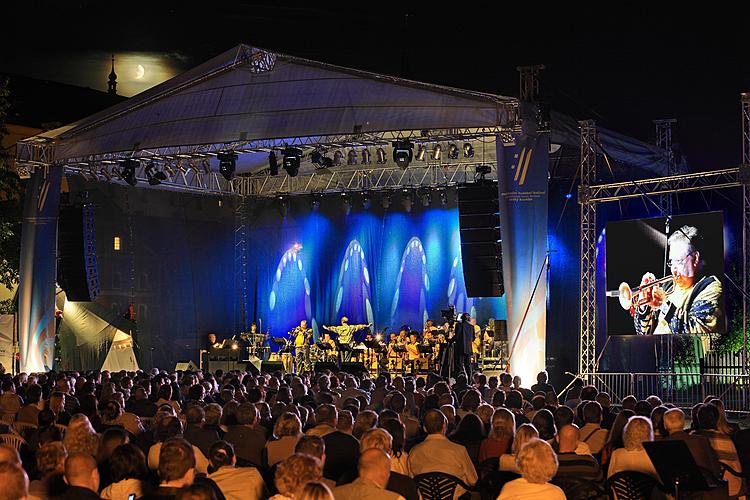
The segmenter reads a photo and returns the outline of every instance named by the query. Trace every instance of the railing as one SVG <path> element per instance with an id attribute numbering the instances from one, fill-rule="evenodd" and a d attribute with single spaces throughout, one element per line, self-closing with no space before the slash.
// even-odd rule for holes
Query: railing
<path id="1" fill-rule="evenodd" d="M 584 381 L 595 386 L 598 390 L 609 394 L 613 404 L 620 404 L 626 396 L 632 395 L 641 400 L 653 395 L 658 396 L 664 403 L 671 403 L 683 409 L 689 409 L 696 404 L 701 403 L 709 396 L 715 396 L 722 400 L 727 412 L 745 414 L 750 413 L 750 375 L 683 373 L 591 373 L 581 375 Z"/>

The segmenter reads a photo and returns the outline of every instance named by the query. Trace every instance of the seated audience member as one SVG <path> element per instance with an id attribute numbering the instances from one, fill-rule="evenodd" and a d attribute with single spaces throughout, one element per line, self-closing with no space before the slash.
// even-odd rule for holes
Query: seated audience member
<path id="1" fill-rule="evenodd" d="M 416 484 L 409 476 L 393 471 L 392 458 L 390 461 L 391 473 L 386 484 L 385 489 L 396 493 L 402 496 L 408 500 L 418 500 L 419 496 Z M 360 445 L 361 454 L 364 454 L 367 450 L 375 448 L 384 451 L 390 458 L 392 455 L 392 437 L 385 429 L 372 429 L 363 435 Z"/>
<path id="2" fill-rule="evenodd" d="M 99 498 L 98 492 L 99 488 L 99 476 L 96 462 L 92 456 L 84 453 L 73 453 L 68 456 L 65 462 L 64 471 L 64 477 L 68 487 L 64 493 L 59 498 L 63 500 L 70 500 L 95 499 Z"/>
<path id="3" fill-rule="evenodd" d="M 666 411 L 663 418 L 665 428 L 669 434 L 666 440 L 681 440 L 686 443 L 696 463 L 703 473 L 710 479 L 715 482 L 721 479 L 722 473 L 717 455 L 711 446 L 709 439 L 705 436 L 698 434 L 688 434 L 685 430 L 685 416 L 683 411 L 677 407 Z"/>
<path id="4" fill-rule="evenodd" d="M 531 400 L 532 410 L 526 413 L 526 417 L 533 421 L 533 419 L 537 412 L 546 407 L 546 399 L 544 395 L 538 394 L 533 396 Z"/>
<path id="5" fill-rule="evenodd" d="M 511 390 L 506 395 L 505 406 L 514 414 L 517 427 L 524 423 L 530 423 L 529 419 L 523 414 L 523 396 L 519 391 Z"/>
<path id="6" fill-rule="evenodd" d="M 563 477 L 578 478 L 589 481 L 597 482 L 602 480 L 603 478 L 599 464 L 592 455 L 580 455 L 575 452 L 579 438 L 579 429 L 574 425 L 566 425 L 559 431 L 558 438 L 559 451 L 557 456 L 558 460 L 558 468 L 557 477 Z"/>
<path id="7" fill-rule="evenodd" d="M 36 453 L 37 470 L 41 475 L 41 479 L 32 481 L 29 485 L 29 496 L 45 500 L 50 498 L 59 496 L 64 492 L 67 487 L 63 478 L 65 461 L 67 457 L 65 448 L 60 441 L 45 444 Z"/>
<path id="8" fill-rule="evenodd" d="M 717 429 L 719 418 L 719 411 L 717 407 L 711 404 L 703 404 L 698 410 L 697 414 L 698 420 L 698 430 L 693 433 L 707 437 L 719 461 L 727 464 L 738 472 L 742 472 L 742 470 L 737 451 L 731 437 Z M 726 471 L 723 478 L 728 481 L 729 493 L 730 496 L 735 496 L 739 494 L 742 488 L 742 479 L 735 476 L 728 471 Z"/>
<path id="9" fill-rule="evenodd" d="M 631 410 L 622 409 L 617 415 L 609 432 L 607 441 L 604 446 L 601 453 L 600 462 L 601 466 L 606 466 L 608 463 L 614 450 L 619 449 L 624 447 L 623 438 L 623 430 L 629 418 L 634 416 L 634 412 Z"/>
<path id="10" fill-rule="evenodd" d="M 295 500 L 334 500 L 333 494 L 330 488 L 323 482 L 312 481 L 306 484 L 295 498 Z"/>
<path id="11" fill-rule="evenodd" d="M 108 486 L 112 483 L 110 463 L 109 461 L 112 454 L 117 447 L 129 443 L 129 434 L 123 428 L 117 427 L 112 427 L 105 430 L 99 441 L 99 447 L 96 456 L 100 477 L 100 488 L 104 488 Z"/>
<path id="12" fill-rule="evenodd" d="M 294 449 L 302 434 L 302 425 L 298 416 L 290 412 L 285 412 L 279 416 L 274 427 L 273 435 L 276 439 L 267 441 L 266 446 L 267 465 L 270 467 L 290 456 L 294 453 Z"/>
<path id="13" fill-rule="evenodd" d="M 549 410 L 543 409 L 536 413 L 536 414 L 531 422 L 539 432 L 539 438 L 544 440 L 550 442 L 554 439 L 557 432 L 553 415 Z"/>
<path id="14" fill-rule="evenodd" d="M 92 456 L 96 456 L 99 445 L 99 436 L 93 428 L 87 417 L 81 414 L 76 414 L 71 418 L 63 439 L 63 443 L 69 455 L 77 453 L 84 453 Z"/>
<path id="15" fill-rule="evenodd" d="M 409 469 L 414 476 L 424 473 L 433 472 L 443 472 L 457 477 L 470 486 L 475 484 L 477 480 L 477 473 L 465 447 L 451 442 L 446 438 L 447 420 L 441 411 L 435 410 L 429 410 L 424 417 L 424 428 L 428 435 L 423 442 L 413 447 L 409 454 L 408 463 Z M 463 493 L 463 488 L 457 487 L 456 498 Z"/>
<path id="16" fill-rule="evenodd" d="M 540 498 L 555 500 L 565 500 L 566 496 L 560 488 L 548 482 L 557 474 L 558 465 L 557 458 L 551 447 L 546 441 L 535 438 L 526 443 L 518 454 L 517 461 L 522 477 L 511 481 L 504 485 L 497 500 L 528 498 Z"/>
<path id="17" fill-rule="evenodd" d="M 101 498 L 109 500 L 127 500 L 130 495 L 135 495 L 135 498 L 141 498 L 148 490 L 147 486 L 148 472 L 145 456 L 137 446 L 130 444 L 124 444 L 117 447 L 112 453 L 109 459 L 110 472 L 112 483 L 103 489 L 100 494 Z"/>
<path id="18" fill-rule="evenodd" d="M 724 403 L 720 399 L 716 398 L 713 398 L 708 401 L 708 403 L 716 407 L 719 411 L 719 419 L 717 423 L 717 430 L 718 430 L 732 437 L 734 436 L 736 432 L 740 430 L 739 424 L 728 422 L 726 415 Z"/>
<path id="19" fill-rule="evenodd" d="M 567 406 L 560 406 L 555 409 L 554 420 L 555 428 L 560 429 L 566 425 L 575 424 L 575 413 Z M 587 455 L 591 454 L 591 450 L 587 444 L 579 440 L 576 450 L 577 454 Z M 555 439 L 549 441 L 555 451 L 558 452 L 558 445 L 556 437 Z M 541 432 L 539 437 L 542 438 Z"/>
<path id="20" fill-rule="evenodd" d="M 194 446 L 198 447 L 207 458 L 212 445 L 219 440 L 219 435 L 214 429 L 204 429 L 205 416 L 205 412 L 203 408 L 197 405 L 191 405 L 185 412 L 186 425 L 183 437 Z"/>
<path id="21" fill-rule="evenodd" d="M 599 403 L 602 409 L 602 421 L 600 425 L 603 429 L 611 430 L 616 415 L 611 409 L 611 400 L 609 395 L 605 392 L 600 392 L 596 397 L 595 401 Z"/>
<path id="22" fill-rule="evenodd" d="M 117 393 L 113 394 L 113 399 L 103 404 L 101 408 L 101 422 L 103 427 L 120 426 L 124 428 L 134 436 L 138 436 L 144 430 L 139 417 L 129 412 L 124 412 L 122 404 L 118 399 L 122 399 L 122 393 Z"/>
<path id="23" fill-rule="evenodd" d="M 608 478 L 621 471 L 631 471 L 640 472 L 651 476 L 659 481 L 659 477 L 648 455 L 643 447 L 643 442 L 649 441 L 653 441 L 653 431 L 651 422 L 648 418 L 637 415 L 629 418 L 623 430 L 623 438 L 624 448 L 617 449 L 612 453 L 608 469 Z"/>
<path id="24" fill-rule="evenodd" d="M 652 405 L 648 401 L 644 400 L 641 400 L 636 402 L 635 406 L 633 411 L 635 412 L 636 416 L 642 416 L 650 419 L 651 413 L 653 409 Z"/>
<path id="25" fill-rule="evenodd" d="M 306 484 L 310 482 L 320 482 L 322 475 L 322 463 L 317 458 L 305 454 L 295 453 L 278 464 L 275 476 L 274 483 L 279 493 L 270 498 L 276 500 L 296 499 L 297 494 L 301 491 Z"/>
<path id="26" fill-rule="evenodd" d="M 165 441 L 175 438 L 182 438 L 182 425 L 179 419 L 175 417 L 167 416 L 158 423 L 155 432 L 155 436 L 157 443 L 150 447 L 147 458 L 148 466 L 151 470 L 158 470 L 162 446 Z M 208 468 L 208 461 L 199 448 L 192 445 L 194 450 L 193 460 L 195 460 L 198 473 L 205 474 Z"/>
<path id="27" fill-rule="evenodd" d="M 665 428 L 663 424 L 663 415 L 668 409 L 665 405 L 661 405 L 654 408 L 651 413 L 650 418 L 654 431 L 654 439 L 659 440 L 664 438 L 668 436 L 668 433 Z"/>
<path id="28" fill-rule="evenodd" d="M 535 427 L 531 424 L 522 424 L 516 432 L 512 445 L 510 454 L 506 453 L 499 457 L 499 471 L 506 471 L 520 474 L 520 469 L 518 468 L 517 461 L 518 454 L 525 444 L 532 439 L 539 439 L 539 434 Z"/>
<path id="29" fill-rule="evenodd" d="M 66 397 L 64 393 L 56 391 L 50 395 L 45 408 L 52 411 L 55 416 L 55 423 L 60 425 L 67 426 L 71 416 L 65 409 L 65 401 Z"/>
<path id="30" fill-rule="evenodd" d="M 467 451 L 471 460 L 476 470 L 479 465 L 479 452 L 481 444 L 484 439 L 485 435 L 484 427 L 481 421 L 477 415 L 473 413 L 467 413 L 460 421 L 455 431 L 450 434 L 449 438 L 452 442 L 462 445 Z"/>
<path id="31" fill-rule="evenodd" d="M 623 410 L 629 410 L 634 412 L 635 408 L 635 406 L 638 401 L 633 395 L 629 395 L 624 398 L 623 398 L 621 402 L 621 406 Z"/>
<path id="32" fill-rule="evenodd" d="M 182 438 L 171 438 L 164 442 L 160 448 L 159 454 L 158 467 L 159 487 L 143 497 L 148 500 L 169 500 L 174 499 L 180 489 L 193 484 L 196 475 L 194 447 Z"/>
<path id="33" fill-rule="evenodd" d="M 175 500 L 217 500 L 215 492 L 209 485 L 195 483 L 182 488 L 177 491 L 175 496 Z"/>
<path id="34" fill-rule="evenodd" d="M 548 383 L 548 375 L 546 371 L 542 371 L 537 374 L 537 383 L 531 386 L 531 390 L 535 393 L 542 392 L 546 394 L 550 392 L 555 393 L 555 389 L 552 385 Z"/>
<path id="35" fill-rule="evenodd" d="M 337 431 L 347 434 L 352 435 L 353 428 L 354 422 L 353 416 L 351 411 L 344 409 L 338 412 L 337 425 Z"/>
<path id="36" fill-rule="evenodd" d="M 0 445 L 0 462 L 9 462 L 17 464 L 22 466 L 22 461 L 18 450 L 12 446 L 3 444 L 4 445 Z"/>
<path id="37" fill-rule="evenodd" d="M 325 450 L 325 443 L 322 437 L 316 436 L 302 436 L 295 447 L 294 453 L 299 453 L 309 455 L 320 460 L 322 467 L 325 468 L 326 457 Z M 320 481 L 327 485 L 332 491 L 336 486 L 336 482 L 323 476 Z"/>
<path id="38" fill-rule="evenodd" d="M 480 464 L 489 458 L 498 457 L 507 453 L 511 445 L 516 434 L 516 420 L 508 409 L 504 408 L 498 408 L 492 415 L 492 426 L 490 430 L 490 435 L 483 441 L 479 448 L 479 462 Z"/>
<path id="39" fill-rule="evenodd" d="M 411 474 L 408 468 L 408 453 L 405 449 L 406 441 L 405 425 L 395 418 L 382 423 L 381 427 L 389 433 L 391 437 L 391 452 L 388 453 L 391 455 L 391 471 L 411 477 Z"/>
<path id="40" fill-rule="evenodd" d="M 263 480 L 258 470 L 253 467 L 237 468 L 236 464 L 237 460 L 232 445 L 225 441 L 218 441 L 210 447 L 209 455 L 212 472 L 207 476 L 214 481 L 227 500 L 249 500 L 265 498 L 267 494 Z"/>
<path id="41" fill-rule="evenodd" d="M 324 439 L 326 451 L 326 459 L 323 472 L 324 476 L 341 484 L 352 481 L 356 476 L 356 466 L 359 455 L 359 441 L 351 435 L 336 430 L 337 414 L 335 406 L 331 404 L 322 404 L 315 411 L 317 427 L 308 432 L 308 435 L 318 435 Z"/>
<path id="42" fill-rule="evenodd" d="M 34 425 L 38 425 L 37 416 L 43 407 L 42 400 L 42 388 L 37 384 L 30 384 L 26 390 L 26 405 L 22 406 L 17 415 L 16 420 L 20 422 L 26 422 Z"/>
<path id="43" fill-rule="evenodd" d="M 601 428 L 602 416 L 602 409 L 600 404 L 595 401 L 588 401 L 583 408 L 583 418 L 584 424 L 580 430 L 580 440 L 588 445 L 592 455 L 599 455 L 607 440 L 609 432 L 605 429 Z"/>
<path id="44" fill-rule="evenodd" d="M 520 376 L 517 375 L 513 377 L 513 389 L 519 391 L 523 395 L 523 399 L 530 402 L 534 395 L 534 391 L 522 387 L 522 380 Z"/>
<path id="45" fill-rule="evenodd" d="M 148 399 L 148 394 L 145 388 L 140 386 L 135 388 L 132 399 L 126 407 L 130 412 L 139 417 L 146 417 L 150 418 L 155 416 L 158 406 L 158 405 Z"/>
<path id="46" fill-rule="evenodd" d="M 380 449 L 372 448 L 364 451 L 361 455 L 358 462 L 358 477 L 352 483 L 337 487 L 334 491 L 334 497 L 338 500 L 373 500 L 382 499 L 399 500 L 405 498 L 399 494 L 385 489 L 391 472 L 390 467 L 390 459 L 387 453 Z"/>
<path id="47" fill-rule="evenodd" d="M 378 414 L 370 410 L 365 410 L 358 414 L 355 420 L 352 435 L 359 440 L 363 434 L 369 430 L 376 427 L 378 423 Z"/>
<path id="48" fill-rule="evenodd" d="M 3 500 L 22 500 L 29 497 L 29 482 L 26 473 L 19 464 L 8 462 L 2 462 L 0 465 L 0 485 L 2 485 L 0 492 L 0 497 Z"/>

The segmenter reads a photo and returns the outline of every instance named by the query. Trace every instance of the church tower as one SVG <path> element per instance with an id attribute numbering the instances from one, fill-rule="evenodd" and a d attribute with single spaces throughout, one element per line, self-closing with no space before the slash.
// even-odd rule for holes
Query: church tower
<path id="1" fill-rule="evenodd" d="M 114 67 L 114 55 L 112 55 L 112 64 L 111 71 L 109 75 L 108 86 L 108 93 L 112 95 L 116 95 L 117 77 Z"/>

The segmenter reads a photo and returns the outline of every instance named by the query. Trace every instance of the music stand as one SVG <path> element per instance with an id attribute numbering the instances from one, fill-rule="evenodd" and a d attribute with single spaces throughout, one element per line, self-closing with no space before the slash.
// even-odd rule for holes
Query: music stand
<path id="1" fill-rule="evenodd" d="M 367 340 L 362 343 L 369 349 L 371 349 L 377 352 L 379 352 L 383 350 L 383 344 L 380 342 L 376 340 Z"/>
<path id="2" fill-rule="evenodd" d="M 418 347 L 418 351 L 422 354 L 433 354 L 434 352 L 434 347 L 433 345 L 429 345 L 419 344 Z"/>
<path id="3" fill-rule="evenodd" d="M 332 348 L 332 346 L 330 344 L 321 342 L 317 342 L 315 345 L 321 350 L 325 351 L 333 349 Z"/>
<path id="4" fill-rule="evenodd" d="M 408 351 L 404 345 L 396 344 L 392 349 L 393 352 L 398 353 L 404 353 Z"/>
<path id="5" fill-rule="evenodd" d="M 643 443 L 644 448 L 661 479 L 664 489 L 678 500 L 680 491 L 707 491 L 717 486 L 712 480 L 710 485 L 706 477 L 699 468 L 686 443 L 678 439 L 673 440 L 663 440 Z"/>

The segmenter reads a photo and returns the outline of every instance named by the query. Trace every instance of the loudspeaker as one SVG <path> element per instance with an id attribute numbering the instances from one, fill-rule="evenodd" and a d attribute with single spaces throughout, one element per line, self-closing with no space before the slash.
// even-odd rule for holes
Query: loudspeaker
<path id="1" fill-rule="evenodd" d="M 359 362 L 341 362 L 341 371 L 352 374 L 356 374 L 364 372 L 368 372 L 363 363 Z"/>
<path id="2" fill-rule="evenodd" d="M 174 371 L 198 371 L 199 367 L 191 360 L 179 360 L 176 364 Z"/>
<path id="3" fill-rule="evenodd" d="M 328 362 L 314 362 L 314 372 L 321 372 L 325 370 L 329 370 L 335 373 L 338 371 L 338 367 L 336 363 Z"/>
<path id="4" fill-rule="evenodd" d="M 508 341 L 507 328 L 507 320 L 494 320 L 494 325 L 493 329 L 494 333 L 494 341 Z"/>
<path id="5" fill-rule="evenodd" d="M 57 278 L 59 286 L 65 291 L 68 301 L 93 301 L 100 292 L 97 268 L 94 211 L 93 204 L 61 206 L 58 227 L 58 261 Z"/>
<path id="6" fill-rule="evenodd" d="M 263 361 L 261 365 L 261 373 L 271 373 L 277 371 L 284 372 L 283 363 L 280 361 Z"/>
<path id="7" fill-rule="evenodd" d="M 480 297 L 503 296 L 504 290 L 502 267 L 501 238 L 497 184 L 488 182 L 463 185 L 458 188 L 457 193 L 462 261 L 465 285 L 468 297 Z"/>

